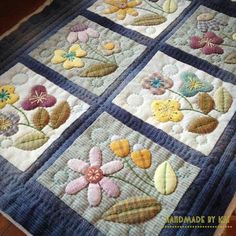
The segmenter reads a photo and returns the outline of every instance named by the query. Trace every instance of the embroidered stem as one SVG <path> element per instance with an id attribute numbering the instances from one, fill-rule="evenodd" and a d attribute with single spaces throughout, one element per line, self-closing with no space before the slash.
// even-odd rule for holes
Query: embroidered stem
<path id="1" fill-rule="evenodd" d="M 151 3 L 146 0 L 143 1 L 152 8 L 157 9 L 155 10 L 159 10 L 163 12 L 164 12 L 160 6 L 156 3 L 155 6 L 151 4 Z"/>
<path id="2" fill-rule="evenodd" d="M 146 170 L 144 172 L 146 177 L 152 182 L 153 180 L 148 174 Z"/>
<path id="3" fill-rule="evenodd" d="M 32 125 L 22 123 L 18 123 L 18 125 L 26 126 L 33 129 L 37 130 L 37 131 L 42 133 L 42 134 L 46 135 L 43 131 L 39 130 L 33 126 L 30 126 Z"/>
<path id="4" fill-rule="evenodd" d="M 236 48 L 236 46 L 234 46 L 227 44 L 220 44 L 227 47 L 229 47 Z"/>
<path id="5" fill-rule="evenodd" d="M 15 106 L 11 104 L 12 107 L 21 113 L 24 117 L 27 123 L 27 125 L 30 125 L 30 123 L 27 117 L 23 111 Z"/>
<path id="6" fill-rule="evenodd" d="M 86 59 L 95 60 L 103 63 L 107 63 L 107 61 L 104 61 L 97 58 L 87 57 L 83 57 Z"/>
<path id="7" fill-rule="evenodd" d="M 129 160 L 124 159 L 124 163 L 128 164 L 127 165 L 136 177 L 140 179 L 142 181 L 149 185 L 149 186 L 154 187 L 154 185 L 141 178 L 134 170 L 128 161 Z"/>
<path id="8" fill-rule="evenodd" d="M 156 15 L 159 15 L 157 12 L 147 9 L 140 7 L 136 7 L 136 9 L 140 9 L 141 10 L 150 12 Z M 163 10 L 160 11 L 165 12 Z"/>
<path id="9" fill-rule="evenodd" d="M 123 179 L 119 177 L 110 175 L 109 178 L 111 177 L 112 178 L 117 179 L 124 182 L 125 183 L 129 184 L 140 191 L 149 196 L 152 196 L 146 192 L 134 184 L 129 182 L 128 181 Z"/>
<path id="10" fill-rule="evenodd" d="M 193 109 L 180 109 L 180 111 L 191 111 L 203 114 L 204 115 L 208 116 L 212 118 L 213 118 L 213 117 L 200 111 Z"/>
<path id="11" fill-rule="evenodd" d="M 191 109 L 193 109 L 193 107 L 191 103 L 186 97 L 181 94 L 170 89 L 166 89 L 173 93 L 181 97 L 190 105 Z"/>

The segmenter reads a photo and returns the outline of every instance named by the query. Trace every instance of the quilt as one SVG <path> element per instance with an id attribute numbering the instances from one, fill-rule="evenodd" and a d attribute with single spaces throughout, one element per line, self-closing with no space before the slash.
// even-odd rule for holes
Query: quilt
<path id="1" fill-rule="evenodd" d="M 233 226 L 220 224 L 229 222 L 224 213 L 235 192 L 236 116 L 236 3 L 229 0 L 90 0 L 56 0 L 41 13 L 32 17 L 17 30 L 0 41 L 0 199 L 0 209 L 29 231 L 32 235 L 49 236 L 69 235 L 148 236 L 155 235 L 166 236 L 213 235 L 217 228 Z"/>

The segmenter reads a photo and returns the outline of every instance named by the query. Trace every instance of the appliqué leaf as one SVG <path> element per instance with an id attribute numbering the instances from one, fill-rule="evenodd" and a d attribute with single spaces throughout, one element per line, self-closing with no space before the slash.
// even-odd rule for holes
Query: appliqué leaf
<path id="1" fill-rule="evenodd" d="M 67 101 L 63 101 L 55 107 L 51 115 L 50 119 L 50 123 L 52 127 L 52 128 L 56 129 L 60 127 L 63 123 L 64 124 L 69 117 L 71 112 L 70 107 Z"/>
<path id="2" fill-rule="evenodd" d="M 165 0 L 165 2 L 164 2 L 162 7 L 165 12 L 168 13 L 174 13 L 178 8 L 178 6 L 175 0 Z"/>
<path id="3" fill-rule="evenodd" d="M 163 23 L 167 20 L 166 17 L 162 16 L 163 15 L 151 14 L 146 14 L 148 15 L 140 16 L 141 17 L 136 17 L 132 23 L 131 24 L 131 25 L 136 26 L 151 26 L 158 25 Z"/>
<path id="4" fill-rule="evenodd" d="M 46 135 L 40 132 L 34 131 L 32 132 L 27 133 L 20 137 L 15 140 L 14 146 L 19 149 L 25 150 L 26 151 L 30 151 L 35 150 L 39 148 L 45 144 L 49 139 Z"/>
<path id="5" fill-rule="evenodd" d="M 49 122 L 50 118 L 49 114 L 46 109 L 42 108 L 39 108 L 33 116 L 33 120 L 32 118 L 33 123 L 37 129 L 42 130 Z"/>
<path id="6" fill-rule="evenodd" d="M 204 134 L 210 133 L 215 130 L 218 125 L 218 120 L 214 118 L 210 117 L 206 117 L 205 116 L 197 118 L 190 122 L 189 126 L 188 127 L 188 131 L 193 133 Z"/>
<path id="7" fill-rule="evenodd" d="M 225 88 L 221 86 L 216 91 L 214 95 L 215 105 L 216 103 L 216 109 L 221 112 L 224 113 L 226 113 L 228 111 L 232 104 L 233 100 L 232 96 Z"/>
<path id="8" fill-rule="evenodd" d="M 214 109 L 215 104 L 213 98 L 207 93 L 201 93 L 203 94 L 199 94 L 198 101 L 198 105 L 200 109 L 205 113 L 203 114 L 208 114 L 210 111 Z"/>
<path id="9" fill-rule="evenodd" d="M 226 56 L 225 60 L 224 61 L 225 63 L 230 64 L 236 64 L 236 51 L 235 51 L 233 52 L 232 52 Z"/>
<path id="10" fill-rule="evenodd" d="M 154 183 L 157 190 L 162 194 L 166 195 L 170 194 L 175 191 L 177 184 L 177 178 L 175 173 L 168 161 L 165 161 L 157 167 L 157 168 L 154 175 Z"/>
<path id="11" fill-rule="evenodd" d="M 88 68 L 85 70 L 81 72 L 80 77 L 102 77 L 110 74 L 114 72 L 115 72 L 118 67 L 116 64 L 107 63 L 104 63 L 100 64 L 96 64 L 92 65 Z"/>
<path id="12" fill-rule="evenodd" d="M 160 204 L 158 203 L 154 197 L 150 197 L 149 196 L 145 197 L 135 197 L 129 198 L 119 202 L 114 205 L 103 214 L 102 219 L 108 221 L 116 222 L 118 223 L 131 224 L 142 223 L 147 221 L 153 218 L 160 212 L 161 208 Z"/>

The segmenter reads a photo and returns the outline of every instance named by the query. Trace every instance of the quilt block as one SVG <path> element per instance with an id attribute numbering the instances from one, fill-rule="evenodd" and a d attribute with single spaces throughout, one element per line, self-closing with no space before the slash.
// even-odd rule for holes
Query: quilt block
<path id="1" fill-rule="evenodd" d="M 103 113 L 97 119 L 84 133 L 77 138 L 74 143 L 36 180 L 52 192 L 80 215 L 92 224 L 103 233 L 107 235 L 151 235 L 154 231 L 157 235 L 165 225 L 166 218 L 170 216 L 185 192 L 198 174 L 200 169 L 184 161 L 179 157 L 174 155 L 164 148 L 154 143 L 139 133 L 131 129 L 117 120 L 107 113 Z"/>
<path id="2" fill-rule="evenodd" d="M 97 95 L 101 95 L 140 55 L 144 51 L 145 46 L 139 44 L 104 27 L 89 20 L 82 16 L 79 16 L 62 28 L 30 53 L 32 57 L 59 73 L 71 81 Z"/>
<path id="3" fill-rule="evenodd" d="M 175 0 L 165 0 L 155 1 L 146 0 L 142 1 L 136 0 L 97 0 L 89 9 L 89 10 L 107 18 L 127 28 L 138 32 L 142 34 L 151 38 L 155 38 L 173 22 L 183 11 L 190 3 L 190 1 L 182 0 L 177 1 Z"/>
<path id="4" fill-rule="evenodd" d="M 204 154 L 208 155 L 213 149 L 236 110 L 236 101 L 235 103 L 236 88 L 233 84 L 222 81 L 206 73 L 172 58 L 161 52 L 157 52 L 156 54 L 145 67 L 120 93 L 112 102 L 146 122 L 164 131 L 176 139 Z"/>
<path id="5" fill-rule="evenodd" d="M 234 74 L 236 74 L 236 19 L 225 14 L 215 11 L 204 6 L 200 6 L 192 15 L 167 42 L 171 45 L 191 54 L 203 59 L 213 64 Z"/>
<path id="6" fill-rule="evenodd" d="M 0 76 L 0 152 L 3 158 L 4 158 L 20 170 L 24 171 L 31 166 L 50 145 L 57 139 L 58 139 L 65 129 L 83 114 L 89 107 L 89 105 L 73 96 L 64 90 L 49 81 L 45 78 L 37 74 L 22 64 L 19 63 Z"/>

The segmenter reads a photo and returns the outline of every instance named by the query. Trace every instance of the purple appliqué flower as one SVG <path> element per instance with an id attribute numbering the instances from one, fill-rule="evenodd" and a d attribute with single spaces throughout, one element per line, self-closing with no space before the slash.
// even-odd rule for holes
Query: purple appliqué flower
<path id="1" fill-rule="evenodd" d="M 19 115 L 11 112 L 0 112 L 0 135 L 6 136 L 8 137 L 13 135 L 18 132 L 18 124 L 20 120 L 20 119 Z"/>
<path id="2" fill-rule="evenodd" d="M 21 105 L 24 110 L 32 110 L 38 107 L 49 107 L 53 106 L 56 102 L 56 98 L 54 96 L 47 94 L 47 91 L 45 87 L 41 85 L 37 85 L 33 87 L 31 91 L 31 95 L 23 101 Z"/>
<path id="3" fill-rule="evenodd" d="M 78 39 L 81 42 L 85 43 L 88 42 L 89 38 L 90 37 L 94 38 L 98 38 L 100 34 L 95 30 L 91 28 L 86 25 L 79 23 L 74 26 L 70 28 L 70 32 L 67 37 L 67 41 L 70 43 L 75 43 Z"/>
<path id="4" fill-rule="evenodd" d="M 207 32 L 203 37 L 195 36 L 192 37 L 190 41 L 190 47 L 194 49 L 198 49 L 201 48 L 201 50 L 204 54 L 208 55 L 213 54 L 223 54 L 224 52 L 223 48 L 219 47 L 218 45 L 222 44 L 224 41 L 221 37 L 217 36 L 215 33 L 211 32 Z"/>
<path id="5" fill-rule="evenodd" d="M 71 195 L 77 193 L 88 186 L 88 201 L 91 206 L 96 206 L 100 203 L 102 196 L 101 190 L 105 191 L 109 197 L 118 197 L 120 194 L 120 190 L 118 186 L 111 180 L 106 176 L 108 176 L 117 172 L 123 168 L 123 163 L 120 161 L 112 161 L 102 165 L 102 155 L 101 150 L 97 147 L 93 147 L 89 153 L 90 164 L 78 159 L 72 159 L 68 161 L 68 165 L 71 170 L 78 172 L 84 175 L 68 183 L 65 190 L 66 193 Z"/>

